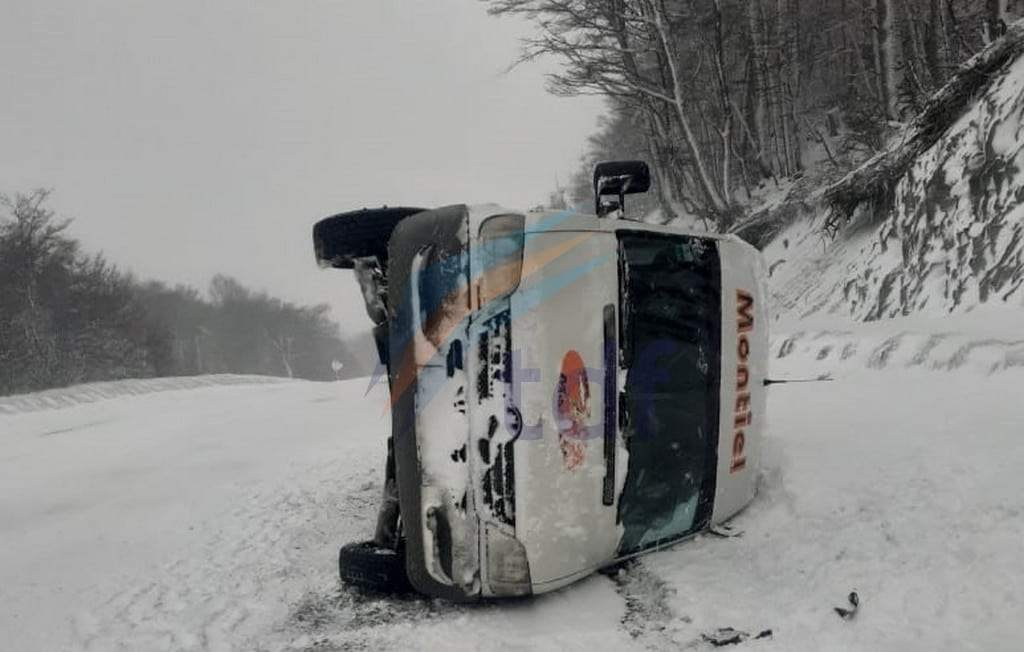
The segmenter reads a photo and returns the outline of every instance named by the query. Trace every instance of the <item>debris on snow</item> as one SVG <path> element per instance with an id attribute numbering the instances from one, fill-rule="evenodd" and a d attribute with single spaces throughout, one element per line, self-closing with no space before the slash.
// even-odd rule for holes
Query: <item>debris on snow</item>
<path id="1" fill-rule="evenodd" d="M 701 634 L 703 639 L 715 647 L 721 647 L 738 644 L 751 638 L 749 633 L 731 628 L 722 628 L 710 633 Z M 773 631 L 770 629 L 765 629 L 753 637 L 754 640 L 769 638 L 773 637 Z"/>
<path id="2" fill-rule="evenodd" d="M 852 620 L 856 615 L 859 609 L 860 602 L 858 593 L 856 591 L 852 591 L 847 597 L 850 608 L 840 607 L 834 607 L 834 610 L 841 619 L 848 620 Z"/>

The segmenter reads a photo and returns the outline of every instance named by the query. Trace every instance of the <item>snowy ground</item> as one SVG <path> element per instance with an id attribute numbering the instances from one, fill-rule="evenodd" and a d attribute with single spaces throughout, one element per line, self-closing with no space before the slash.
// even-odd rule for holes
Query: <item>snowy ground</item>
<path id="1" fill-rule="evenodd" d="M 337 545 L 367 536 L 372 527 L 387 425 L 382 391 L 365 396 L 366 381 L 246 383 L 244 378 L 184 390 L 172 384 L 121 397 L 112 387 L 96 399 L 0 402 L 0 639 L 9 650 L 498 648 L 638 649 L 665 648 L 711 649 L 699 636 L 724 626 L 756 633 L 771 628 L 773 637 L 741 644 L 749 649 L 1009 649 L 1020 643 L 1019 615 L 1024 602 L 1024 569 L 1019 558 L 1024 539 L 1024 413 L 1020 406 L 1024 368 L 987 363 L 996 356 L 1013 359 L 1019 348 L 984 349 L 983 364 L 929 365 L 946 353 L 928 337 L 907 338 L 880 359 L 869 353 L 888 340 L 870 329 L 805 331 L 772 369 L 775 377 L 833 372 L 835 382 L 772 387 L 764 482 L 758 500 L 734 522 L 741 538 L 702 537 L 646 558 L 613 577 L 597 576 L 552 595 L 523 602 L 461 607 L 420 599 L 384 600 L 343 591 L 335 580 Z M 832 610 L 855 588 L 863 605 L 854 621 L 842 621 Z M 859 343 L 860 353 L 843 358 L 839 341 Z M 788 337 L 778 337 L 772 350 L 777 354 Z M 892 334 L 913 329 L 893 325 Z"/>

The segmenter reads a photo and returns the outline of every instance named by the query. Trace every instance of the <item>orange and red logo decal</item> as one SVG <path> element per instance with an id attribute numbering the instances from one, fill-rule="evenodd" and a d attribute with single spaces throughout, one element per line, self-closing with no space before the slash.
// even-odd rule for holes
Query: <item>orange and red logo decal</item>
<path id="1" fill-rule="evenodd" d="M 586 452 L 586 442 L 591 411 L 590 406 L 590 391 L 586 368 L 580 354 L 574 350 L 570 350 L 563 356 L 556 398 L 556 412 L 560 446 L 565 466 L 570 471 L 576 470 L 584 463 Z"/>

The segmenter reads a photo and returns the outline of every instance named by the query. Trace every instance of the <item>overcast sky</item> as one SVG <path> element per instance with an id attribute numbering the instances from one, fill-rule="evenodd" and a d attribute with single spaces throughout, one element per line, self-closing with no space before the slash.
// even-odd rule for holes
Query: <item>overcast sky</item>
<path id="1" fill-rule="evenodd" d="M 347 334 L 367 325 L 356 288 L 347 273 L 318 270 L 313 261 L 309 229 L 318 217 L 362 206 L 493 201 L 522 209 L 541 202 L 558 179 L 564 182 L 577 163 L 602 107 L 595 99 L 560 99 L 544 93 L 544 76 L 553 63 L 529 64 L 505 74 L 530 26 L 510 19 L 490 17 L 478 0 L 5 0 L 0 31 L 0 192 L 10 194 L 43 186 L 55 190 L 52 207 L 74 220 L 72 234 L 140 276 L 205 287 L 213 273 L 223 272 L 295 302 L 329 302 Z"/>

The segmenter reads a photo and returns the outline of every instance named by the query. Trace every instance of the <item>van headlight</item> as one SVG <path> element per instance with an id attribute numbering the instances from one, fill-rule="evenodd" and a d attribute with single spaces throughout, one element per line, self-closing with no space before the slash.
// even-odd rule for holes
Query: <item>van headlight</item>
<path id="1" fill-rule="evenodd" d="M 532 593 L 529 564 L 525 547 L 514 537 L 504 533 L 495 526 L 487 525 L 485 531 L 488 584 L 492 594 L 497 597 L 527 596 Z"/>

